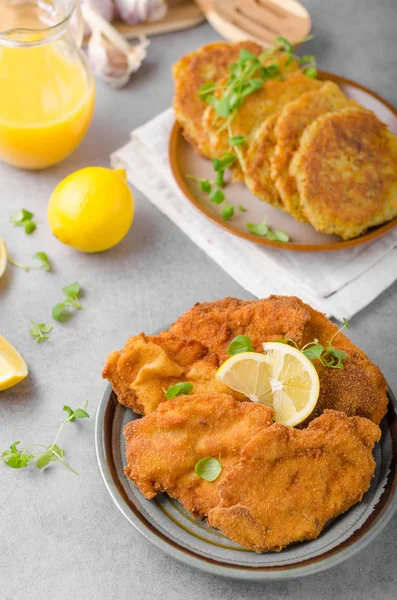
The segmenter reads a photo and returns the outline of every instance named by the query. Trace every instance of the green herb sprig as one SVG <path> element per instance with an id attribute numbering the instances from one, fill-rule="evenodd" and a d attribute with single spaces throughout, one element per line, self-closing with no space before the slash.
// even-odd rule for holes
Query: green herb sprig
<path id="1" fill-rule="evenodd" d="M 31 270 L 40 269 L 46 271 L 51 271 L 51 265 L 48 256 L 45 252 L 36 252 L 32 258 L 40 261 L 40 265 L 25 265 L 18 262 L 13 259 L 8 255 L 7 257 L 8 261 L 14 266 L 19 268 L 27 272 Z"/>
<path id="2" fill-rule="evenodd" d="M 236 63 L 229 65 L 230 76 L 227 81 L 223 84 L 212 82 L 207 82 L 200 87 L 198 92 L 199 98 L 212 106 L 218 115 L 226 119 L 226 122 L 221 129 L 226 129 L 247 97 L 256 91 L 262 88 L 264 82 L 268 79 L 273 78 L 279 74 L 279 69 L 277 64 L 272 64 L 265 67 L 261 62 L 263 55 L 256 56 L 247 50 L 243 48 Z M 229 138 L 234 138 L 235 136 L 229 134 Z"/>
<path id="3" fill-rule="evenodd" d="M 89 402 L 85 401 L 76 411 L 65 405 L 63 408 L 68 414 L 60 426 L 53 442 L 47 446 L 40 444 L 30 444 L 23 450 L 16 447 L 21 443 L 18 441 L 14 442 L 9 449 L 5 450 L 0 457 L 0 459 L 10 467 L 16 469 L 27 467 L 29 463 L 35 461 L 35 465 L 38 470 L 45 468 L 52 462 L 59 462 L 75 474 L 78 474 L 68 463 L 65 459 L 65 451 L 59 447 L 57 443 L 62 430 L 67 423 L 75 421 L 77 419 L 89 418 L 89 414 L 85 411 Z M 38 447 L 42 450 L 33 450 Z"/>
<path id="4" fill-rule="evenodd" d="M 220 459 L 220 455 L 218 460 L 211 457 L 207 457 L 203 458 L 197 462 L 195 466 L 194 471 L 200 478 L 205 480 L 211 482 L 215 481 L 219 476 L 222 471 L 222 467 Z"/>
<path id="5" fill-rule="evenodd" d="M 286 243 L 289 241 L 289 237 L 287 233 L 282 230 L 277 230 L 273 231 L 269 226 L 266 219 L 263 222 L 258 224 L 248 223 L 247 226 L 248 231 L 256 235 L 261 237 L 265 237 L 270 240 L 275 241 Z"/>
<path id="6" fill-rule="evenodd" d="M 80 283 L 76 282 L 63 288 L 62 291 L 65 296 L 65 300 L 63 302 L 59 303 L 53 308 L 52 313 L 53 318 L 58 321 L 63 322 L 67 320 L 69 316 L 68 309 L 77 309 L 79 310 L 83 308 L 80 302 L 80 297 L 81 289 L 79 284 Z"/>
<path id="7" fill-rule="evenodd" d="M 245 352 L 255 352 L 255 348 L 254 350 L 251 339 L 245 335 L 238 335 L 231 341 L 226 351 L 227 354 L 232 355 Z"/>
<path id="8" fill-rule="evenodd" d="M 34 215 L 29 211 L 25 209 L 22 209 L 10 217 L 10 222 L 15 226 L 19 226 L 24 227 L 26 234 L 31 234 L 37 227 L 37 223 L 33 219 Z"/>
<path id="9" fill-rule="evenodd" d="M 193 387 L 192 383 L 188 382 L 179 382 L 174 385 L 169 387 L 168 390 L 163 390 L 166 398 L 168 399 L 172 399 L 180 395 L 186 395 L 193 391 Z"/>
<path id="10" fill-rule="evenodd" d="M 288 343 L 293 345 L 305 355 L 305 356 L 311 360 L 319 360 L 323 366 L 342 370 L 344 369 L 344 365 L 343 361 L 347 358 L 347 354 L 340 350 L 333 347 L 334 338 L 345 329 L 349 329 L 349 325 L 347 319 L 343 319 L 343 325 L 331 338 L 326 344 L 326 346 L 320 344 L 317 338 L 300 348 L 298 346 L 295 341 L 289 338 L 283 338 L 276 340 L 277 342 Z"/>
<path id="11" fill-rule="evenodd" d="M 36 339 L 37 343 L 39 344 L 49 339 L 49 334 L 53 330 L 53 326 L 49 324 L 41 323 L 37 323 L 29 318 L 29 320 L 33 326 L 30 329 L 30 334 L 32 338 Z"/>

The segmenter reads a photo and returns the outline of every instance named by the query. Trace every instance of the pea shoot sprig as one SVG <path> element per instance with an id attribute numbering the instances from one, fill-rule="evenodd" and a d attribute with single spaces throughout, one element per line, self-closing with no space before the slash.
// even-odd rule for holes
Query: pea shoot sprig
<path id="1" fill-rule="evenodd" d="M 39 261 L 39 265 L 25 265 L 18 262 L 13 259 L 7 254 L 7 259 L 12 265 L 21 269 L 27 272 L 31 270 L 40 269 L 46 271 L 51 271 L 51 265 L 48 256 L 45 252 L 36 252 L 32 258 Z"/>
<path id="2" fill-rule="evenodd" d="M 272 230 L 265 219 L 262 223 L 255 224 L 251 223 L 247 223 L 247 228 L 249 232 L 261 237 L 265 237 L 272 241 L 276 241 L 285 243 L 289 241 L 289 236 L 285 231 L 281 230 Z"/>
<path id="3" fill-rule="evenodd" d="M 219 131 L 227 129 L 247 97 L 256 91 L 262 88 L 265 81 L 279 75 L 279 68 L 276 63 L 266 66 L 262 65 L 263 55 L 256 56 L 247 50 L 243 48 L 236 63 L 229 65 L 230 76 L 224 84 L 209 81 L 203 84 L 199 89 L 198 94 L 201 99 L 211 105 L 219 116 L 227 119 Z"/>
<path id="4" fill-rule="evenodd" d="M 9 449 L 5 450 L 0 457 L 0 459 L 10 467 L 16 469 L 27 467 L 29 463 L 34 462 L 37 469 L 40 470 L 46 467 L 52 462 L 59 462 L 75 474 L 78 474 L 68 463 L 65 459 L 65 452 L 57 443 L 61 433 L 66 424 L 73 422 L 77 419 L 89 418 L 89 414 L 85 411 L 89 402 L 85 401 L 80 407 L 75 410 L 66 405 L 62 409 L 67 412 L 68 416 L 63 420 L 60 426 L 53 442 L 47 446 L 40 444 L 31 444 L 22 450 L 17 447 L 20 443 L 19 441 L 12 443 Z"/>
<path id="5" fill-rule="evenodd" d="M 33 219 L 34 215 L 29 211 L 25 209 L 22 209 L 10 217 L 10 222 L 15 226 L 19 226 L 24 227 L 26 234 L 31 234 L 37 227 L 37 223 Z"/>
<path id="6" fill-rule="evenodd" d="M 207 194 L 210 201 L 214 204 L 219 205 L 224 203 L 225 199 L 225 194 L 221 188 L 225 187 L 224 175 L 226 169 L 231 167 L 236 162 L 236 154 L 228 152 L 221 158 L 214 158 L 212 162 L 215 173 L 215 180 L 211 181 L 207 179 L 199 178 L 189 174 L 186 175 L 186 178 L 198 182 L 200 187 L 200 191 Z M 223 220 L 228 220 L 234 216 L 234 206 L 231 204 L 225 204 L 220 211 Z"/>
<path id="7" fill-rule="evenodd" d="M 53 308 L 52 313 L 53 318 L 58 321 L 63 322 L 67 320 L 70 316 L 69 309 L 77 309 L 79 310 L 83 308 L 80 302 L 80 298 L 81 290 L 79 283 L 76 282 L 63 288 L 62 291 L 65 297 L 64 301 L 58 304 Z"/>
<path id="8" fill-rule="evenodd" d="M 311 360 L 319 360 L 323 366 L 342 370 L 344 369 L 344 365 L 343 361 L 347 358 L 347 354 L 333 346 L 333 342 L 336 336 L 345 329 L 349 329 L 349 325 L 347 319 L 344 318 L 342 327 L 336 331 L 329 341 L 324 345 L 320 344 L 317 338 L 300 348 L 298 346 L 295 341 L 289 338 L 281 338 L 275 341 L 279 342 L 291 344 L 301 351 L 305 356 Z"/>
<path id="9" fill-rule="evenodd" d="M 49 335 L 53 329 L 52 325 L 44 323 L 37 323 L 31 319 L 29 319 L 32 325 L 29 332 L 32 338 L 36 340 L 38 344 L 42 343 L 49 339 Z"/>

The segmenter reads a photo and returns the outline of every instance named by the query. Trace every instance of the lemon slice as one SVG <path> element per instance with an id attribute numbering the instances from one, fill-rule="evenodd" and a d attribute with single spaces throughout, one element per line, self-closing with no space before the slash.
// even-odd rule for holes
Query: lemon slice
<path id="1" fill-rule="evenodd" d="M 250 352 L 237 354 L 228 359 L 217 371 L 216 378 L 235 390 L 241 392 L 253 401 L 269 405 L 274 409 L 276 421 L 289 426 L 294 426 L 305 420 L 312 412 L 316 405 L 319 393 L 319 380 L 318 375 L 311 361 L 297 349 L 286 344 L 275 342 L 263 343 L 264 354 Z"/>
<path id="2" fill-rule="evenodd" d="M 7 263 L 7 252 L 6 245 L 3 239 L 0 236 L 0 277 L 3 275 L 6 269 Z"/>
<path id="3" fill-rule="evenodd" d="M 28 368 L 26 363 L 22 356 L 18 352 L 5 338 L 0 335 L 0 390 L 4 390 L 14 386 L 26 377 L 28 373 Z"/>

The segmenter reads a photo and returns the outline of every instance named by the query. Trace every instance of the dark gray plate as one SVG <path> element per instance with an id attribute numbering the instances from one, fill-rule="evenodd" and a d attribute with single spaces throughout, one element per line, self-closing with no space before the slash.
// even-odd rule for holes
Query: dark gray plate
<path id="1" fill-rule="evenodd" d="M 377 467 L 370 489 L 365 495 L 362 502 L 331 522 L 316 540 L 292 545 L 278 553 L 257 554 L 237 546 L 217 530 L 208 527 L 202 522 L 192 519 L 179 503 L 162 493 L 152 502 L 145 499 L 130 480 L 124 476 L 123 469 L 126 463 L 124 439 L 122 433 L 125 424 L 138 416 L 118 403 L 110 385 L 107 384 L 99 404 L 96 416 L 96 450 L 99 467 L 106 486 L 115 504 L 133 526 L 149 540 L 175 558 L 189 565 L 211 573 L 240 579 L 253 580 L 285 579 L 319 572 L 340 563 L 366 546 L 388 523 L 397 507 L 397 400 L 389 390 L 389 410 L 382 423 L 382 437 L 374 451 Z"/>

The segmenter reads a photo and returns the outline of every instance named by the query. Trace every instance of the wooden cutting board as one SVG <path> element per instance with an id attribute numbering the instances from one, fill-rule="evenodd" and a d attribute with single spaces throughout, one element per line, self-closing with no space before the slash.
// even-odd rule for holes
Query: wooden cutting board
<path id="1" fill-rule="evenodd" d="M 168 0 L 168 12 L 163 20 L 133 26 L 119 22 L 113 23 L 117 30 L 127 39 L 133 39 L 144 35 L 149 36 L 172 32 L 190 28 L 195 26 L 203 22 L 205 18 L 201 11 L 192 0 Z"/>

